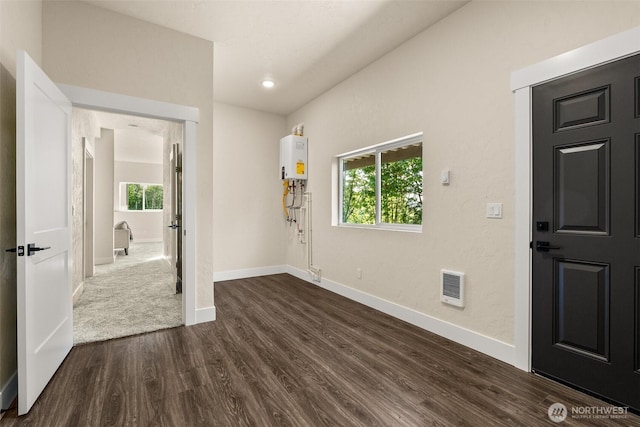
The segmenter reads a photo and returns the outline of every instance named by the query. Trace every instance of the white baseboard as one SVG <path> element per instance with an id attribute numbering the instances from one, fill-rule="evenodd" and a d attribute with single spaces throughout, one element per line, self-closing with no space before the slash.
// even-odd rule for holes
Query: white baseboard
<path id="1" fill-rule="evenodd" d="M 137 243 L 150 243 L 161 242 L 163 241 L 162 238 L 137 238 L 133 237 L 135 238 L 130 242 Z"/>
<path id="2" fill-rule="evenodd" d="M 237 270 L 223 271 L 214 273 L 214 277 L 213 279 L 214 283 L 221 281 L 242 279 L 247 278 L 268 275 L 279 274 L 287 272 L 287 266 L 283 265 L 276 266 L 271 266 Z"/>
<path id="3" fill-rule="evenodd" d="M 216 320 L 216 306 L 211 306 L 213 307 L 208 307 L 204 308 L 196 309 L 196 324 L 214 321 Z"/>
<path id="4" fill-rule="evenodd" d="M 112 257 L 99 257 L 94 260 L 95 265 L 99 265 L 110 264 L 115 262 L 115 256 L 110 256 Z"/>
<path id="5" fill-rule="evenodd" d="M 84 290 L 84 282 L 83 280 L 76 288 L 73 293 L 72 302 L 73 305 L 75 305 L 82 294 Z"/>
<path id="6" fill-rule="evenodd" d="M 286 266 L 286 272 L 294 276 L 313 284 L 382 312 L 416 326 L 495 358 L 509 364 L 514 365 L 515 361 L 515 349 L 514 345 L 506 343 L 414 310 L 383 299 L 336 282 L 323 278 L 319 282 L 313 281 L 309 272 L 291 266 Z"/>
<path id="7" fill-rule="evenodd" d="M 7 409 L 11 404 L 17 396 L 18 386 L 18 378 L 17 371 L 15 371 L 9 380 L 4 384 L 0 390 L 0 409 Z"/>

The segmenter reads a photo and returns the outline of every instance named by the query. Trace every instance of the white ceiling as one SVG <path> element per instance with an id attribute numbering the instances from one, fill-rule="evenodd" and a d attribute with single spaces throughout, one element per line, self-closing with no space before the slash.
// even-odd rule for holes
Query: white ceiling
<path id="1" fill-rule="evenodd" d="M 114 161 L 159 164 L 163 164 L 163 141 L 171 131 L 171 127 L 180 125 L 170 121 L 98 111 L 93 112 L 100 127 L 117 131 L 114 141 Z"/>
<path id="2" fill-rule="evenodd" d="M 214 100 L 221 102 L 284 115 L 289 114 L 464 5 L 469 0 L 344 0 L 334 1 L 316 0 L 258 1 L 180 0 L 83 0 L 97 6 L 209 40 L 214 42 Z M 259 83 L 266 77 L 274 78 L 277 86 L 267 91 Z"/>
<path id="3" fill-rule="evenodd" d="M 114 139 L 114 161 L 119 162 L 149 163 L 152 164 L 163 164 L 163 144 L 164 138 L 153 134 L 143 129 L 125 129 L 118 130 Z"/>

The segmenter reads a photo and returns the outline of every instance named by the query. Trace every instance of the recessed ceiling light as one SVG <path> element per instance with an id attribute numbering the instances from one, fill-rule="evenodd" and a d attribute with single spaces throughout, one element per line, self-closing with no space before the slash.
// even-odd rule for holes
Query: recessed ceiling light
<path id="1" fill-rule="evenodd" d="M 275 83 L 273 80 L 269 79 L 264 79 L 261 83 L 264 88 L 270 89 L 274 87 L 275 87 Z"/>

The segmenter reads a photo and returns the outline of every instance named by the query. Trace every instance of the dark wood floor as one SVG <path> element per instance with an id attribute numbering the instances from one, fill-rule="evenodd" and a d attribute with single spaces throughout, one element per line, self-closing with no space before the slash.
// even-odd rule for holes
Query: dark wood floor
<path id="1" fill-rule="evenodd" d="M 115 340 L 75 347 L 27 416 L 17 418 L 15 407 L 6 413 L 0 425 L 75 426 L 238 426 L 323 426 L 519 426 L 557 425 L 548 421 L 547 410 L 552 403 L 561 402 L 568 407 L 605 406 L 603 402 L 531 374 L 526 373 L 489 357 L 286 275 L 216 283 L 217 322 L 183 327 Z M 569 417 L 562 425 L 640 425 L 640 417 L 631 414 L 620 420 L 579 420 Z"/>

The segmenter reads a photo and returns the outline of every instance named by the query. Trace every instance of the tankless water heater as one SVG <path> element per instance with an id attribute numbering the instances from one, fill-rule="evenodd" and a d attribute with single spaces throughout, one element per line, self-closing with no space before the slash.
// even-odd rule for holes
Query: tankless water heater
<path id="1" fill-rule="evenodd" d="M 308 140 L 305 136 L 289 135 L 280 140 L 280 179 L 288 179 L 307 180 L 307 148 Z"/>

